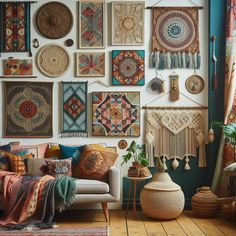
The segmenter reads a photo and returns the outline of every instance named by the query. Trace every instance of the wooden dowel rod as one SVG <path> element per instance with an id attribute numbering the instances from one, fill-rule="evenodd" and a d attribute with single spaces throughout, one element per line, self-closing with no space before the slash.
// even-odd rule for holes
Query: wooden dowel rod
<path id="1" fill-rule="evenodd" d="M 0 76 L 0 78 L 6 78 L 11 79 L 15 79 L 18 78 L 16 79 L 20 78 L 18 79 L 31 78 L 37 78 L 37 76 Z"/>
<path id="2" fill-rule="evenodd" d="M 149 6 L 144 9 L 151 9 L 159 7 L 158 8 L 164 7 L 166 6 Z M 201 10 L 205 8 L 201 6 L 188 6 L 190 7 L 194 7 L 199 9 L 200 10 Z M 177 7 L 172 7 L 174 8 L 178 7 L 185 8 L 187 7 L 175 6 Z M 171 8 L 170 6 L 169 8 Z"/>
<path id="3" fill-rule="evenodd" d="M 198 106 L 192 107 L 179 106 L 175 107 L 171 106 L 166 107 L 168 106 L 164 107 L 166 106 L 159 107 L 161 106 L 143 106 L 142 109 L 151 110 L 151 109 L 162 110 L 175 110 L 179 109 L 180 110 L 185 110 L 192 109 L 190 110 L 194 109 L 192 110 L 197 109 L 195 110 L 204 109 L 208 109 L 208 107 L 206 106 L 202 106 L 196 107 Z"/>

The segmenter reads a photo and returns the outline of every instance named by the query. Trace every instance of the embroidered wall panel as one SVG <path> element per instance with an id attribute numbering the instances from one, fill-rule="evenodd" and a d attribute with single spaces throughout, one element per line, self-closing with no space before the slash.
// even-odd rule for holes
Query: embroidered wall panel
<path id="1" fill-rule="evenodd" d="M 62 82 L 62 86 L 63 106 L 63 126 L 62 137 L 77 137 L 81 136 L 83 137 L 87 137 L 87 82 Z"/>
<path id="2" fill-rule="evenodd" d="M 145 58 L 145 51 L 143 50 L 113 50 L 112 53 L 112 84 L 115 85 L 144 85 L 145 83 L 145 64 L 144 66 Z"/>
<path id="3" fill-rule="evenodd" d="M 92 94 L 93 112 L 93 130 L 92 132 L 93 136 L 140 136 L 140 92 L 95 92 Z"/>
<path id="4" fill-rule="evenodd" d="M 49 82 L 4 82 L 5 92 L 5 133 L 5 137 L 37 137 L 41 138 L 52 137 L 52 132 L 53 128 L 52 123 L 52 93 L 53 83 Z"/>

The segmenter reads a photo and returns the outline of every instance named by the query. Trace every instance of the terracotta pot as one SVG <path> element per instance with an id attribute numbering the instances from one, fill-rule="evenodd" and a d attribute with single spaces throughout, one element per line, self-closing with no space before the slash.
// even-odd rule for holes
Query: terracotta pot
<path id="1" fill-rule="evenodd" d="M 146 184 L 143 189 L 141 193 L 140 200 L 141 206 L 145 214 L 153 218 L 168 220 L 177 218 L 181 213 L 184 207 L 184 195 L 182 191 L 180 186 L 173 182 L 168 174 L 169 173 L 159 173 L 157 172 L 154 176 L 151 183 Z"/>
<path id="2" fill-rule="evenodd" d="M 210 187 L 206 187 L 206 186 L 198 189 L 198 192 L 192 197 L 192 201 L 191 203 L 192 209 L 197 216 L 205 218 L 208 218 L 216 216 L 216 215 L 219 210 L 219 205 L 217 201 L 217 196 L 213 193 L 211 192 Z"/>

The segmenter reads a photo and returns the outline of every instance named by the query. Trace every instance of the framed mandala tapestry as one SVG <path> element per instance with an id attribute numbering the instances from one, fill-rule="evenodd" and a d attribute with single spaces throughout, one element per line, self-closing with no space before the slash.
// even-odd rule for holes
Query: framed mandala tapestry
<path id="1" fill-rule="evenodd" d="M 104 0 L 80 0 L 79 3 L 79 47 L 82 48 L 104 48 L 105 46 L 105 31 L 104 33 L 105 27 L 105 5 Z"/>
<path id="2" fill-rule="evenodd" d="M 153 24 L 152 47 L 152 63 L 154 68 L 161 69 L 184 68 L 200 68 L 200 59 L 199 36 L 199 32 L 198 28 L 199 22 L 198 8 L 194 7 L 153 7 Z"/>
<path id="3" fill-rule="evenodd" d="M 140 92 L 93 92 L 92 95 L 93 112 L 92 135 L 95 136 L 136 136 L 136 137 L 140 136 Z"/>
<path id="4" fill-rule="evenodd" d="M 136 2 L 117 1 L 119 2 L 112 2 L 112 22 L 111 27 L 112 37 L 111 41 L 112 45 L 144 45 L 144 37 L 145 7 L 145 2 L 143 1 L 139 2 L 135 1 Z"/>
<path id="5" fill-rule="evenodd" d="M 49 82 L 4 82 L 5 98 L 5 137 L 23 137 L 27 138 L 31 137 L 36 138 L 43 138 L 52 137 L 53 134 L 52 129 L 53 129 L 52 122 L 52 95 L 53 83 Z"/>
<path id="6" fill-rule="evenodd" d="M 87 53 L 82 52 L 76 54 L 76 76 L 87 77 L 101 77 L 105 76 L 105 53 L 99 53 L 95 52 Z"/>
<path id="7" fill-rule="evenodd" d="M 143 50 L 113 50 L 112 53 L 112 84 L 115 85 L 138 85 L 140 86 L 145 85 L 145 67 L 144 63 L 145 61 L 145 51 Z"/>
<path id="8" fill-rule="evenodd" d="M 62 101 L 63 107 L 63 126 L 62 137 L 87 137 L 87 82 L 62 82 L 62 91 L 63 103 Z"/>

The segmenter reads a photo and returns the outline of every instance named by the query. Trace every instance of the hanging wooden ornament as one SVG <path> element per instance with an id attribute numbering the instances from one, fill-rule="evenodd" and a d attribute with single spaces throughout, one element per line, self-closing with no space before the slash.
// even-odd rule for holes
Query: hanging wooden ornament
<path id="1" fill-rule="evenodd" d="M 175 73 L 173 73 L 169 76 L 170 80 L 170 99 L 171 101 L 175 101 L 179 100 L 179 76 Z"/>
<path id="2" fill-rule="evenodd" d="M 163 157 L 162 162 L 162 167 L 164 168 L 161 168 L 165 171 L 168 169 L 166 163 L 166 157 Z"/>
<path id="3" fill-rule="evenodd" d="M 205 146 L 205 136 L 203 132 L 199 132 L 196 137 L 197 142 L 199 147 L 199 158 L 198 167 L 206 167 L 207 165 L 206 161 Z"/>
<path id="4" fill-rule="evenodd" d="M 175 158 L 174 159 L 172 162 L 172 168 L 175 170 L 178 168 L 179 164 L 178 160 Z"/>
<path id="5" fill-rule="evenodd" d="M 156 71 L 156 77 L 150 81 L 150 87 L 153 92 L 164 93 L 165 91 L 165 80 L 163 80 L 162 76 L 158 74 L 158 72 L 156 69 L 155 73 Z"/>
<path id="6" fill-rule="evenodd" d="M 208 133 L 208 141 L 209 143 L 213 143 L 214 139 L 214 130 L 212 128 L 212 124 L 211 127 Z"/>

